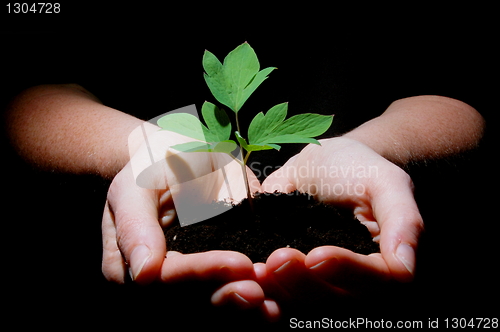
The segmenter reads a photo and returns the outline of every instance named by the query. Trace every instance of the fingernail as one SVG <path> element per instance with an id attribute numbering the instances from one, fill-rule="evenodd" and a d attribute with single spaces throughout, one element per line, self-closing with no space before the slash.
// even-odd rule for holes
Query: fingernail
<path id="1" fill-rule="evenodd" d="M 401 261 L 406 268 L 412 275 L 414 274 L 415 264 L 415 253 L 412 247 L 409 245 L 405 243 L 401 243 L 398 247 L 395 254 L 397 258 Z"/>
<path id="2" fill-rule="evenodd" d="M 230 280 L 235 278 L 238 274 L 232 269 L 226 266 L 221 266 L 219 269 L 219 274 L 222 278 L 223 276 L 225 280 Z"/>
<path id="3" fill-rule="evenodd" d="M 337 264 L 338 264 L 338 259 L 334 258 L 329 258 L 309 268 L 311 270 L 316 270 L 320 269 L 320 270 L 325 268 L 329 269 L 333 266 Z"/>
<path id="4" fill-rule="evenodd" d="M 340 273 L 342 273 L 342 264 L 339 264 L 339 259 L 333 257 L 320 262 L 308 269 L 317 276 L 324 280 L 335 282 L 336 276 Z"/>
<path id="5" fill-rule="evenodd" d="M 288 261 L 282 265 L 274 271 L 272 272 L 275 274 L 279 274 L 287 270 L 291 267 L 298 263 L 298 260 L 294 259 L 293 259 L 289 261 Z"/>
<path id="6" fill-rule="evenodd" d="M 233 291 L 227 294 L 225 294 L 224 288 L 218 290 L 212 295 L 211 299 L 211 303 L 216 306 L 235 306 L 241 309 L 246 309 L 254 307 L 251 303 L 238 293 Z"/>
<path id="7" fill-rule="evenodd" d="M 239 294 L 235 292 L 231 293 L 233 301 L 240 309 L 247 309 L 253 307 L 251 303 L 244 298 Z"/>
<path id="8" fill-rule="evenodd" d="M 131 279 L 136 280 L 140 273 L 152 254 L 149 248 L 145 245 L 140 245 L 133 250 L 130 257 L 130 267 Z"/>

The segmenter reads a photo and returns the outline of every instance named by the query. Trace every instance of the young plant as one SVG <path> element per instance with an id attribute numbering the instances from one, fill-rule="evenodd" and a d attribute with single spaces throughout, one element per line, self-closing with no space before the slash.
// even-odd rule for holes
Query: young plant
<path id="1" fill-rule="evenodd" d="M 257 57 L 252 47 L 246 42 L 229 53 L 222 63 L 210 51 L 205 51 L 203 58 L 204 76 L 206 82 L 215 99 L 232 110 L 235 116 L 236 128 L 234 135 L 236 141 L 231 139 L 232 126 L 229 118 L 225 110 L 207 101 L 203 104 L 201 112 L 206 126 L 193 115 L 186 113 L 171 114 L 159 119 L 158 124 L 162 129 L 172 131 L 196 139 L 197 141 L 171 146 L 175 149 L 184 152 L 221 152 L 229 154 L 241 165 L 244 177 L 248 200 L 252 201 L 245 167 L 251 153 L 255 151 L 274 149 L 279 150 L 282 143 L 307 143 L 320 144 L 314 137 L 321 135 L 329 128 L 334 116 L 329 116 L 309 113 L 296 115 L 286 119 L 288 103 L 281 103 L 268 110 L 265 114 L 261 112 L 255 116 L 248 127 L 247 139 L 244 138 L 238 115 L 243 105 L 250 96 L 276 67 L 270 67 L 260 70 L 260 65 Z M 234 157 L 232 153 L 239 146 L 241 159 Z"/>

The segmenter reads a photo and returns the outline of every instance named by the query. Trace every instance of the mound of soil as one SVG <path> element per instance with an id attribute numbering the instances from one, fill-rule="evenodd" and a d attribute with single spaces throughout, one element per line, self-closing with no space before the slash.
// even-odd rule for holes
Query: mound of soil
<path id="1" fill-rule="evenodd" d="M 277 249 L 285 247 L 295 248 L 306 254 L 314 248 L 326 245 L 339 246 L 361 254 L 367 254 L 379 252 L 379 245 L 372 241 L 372 237 L 367 228 L 354 218 L 351 211 L 344 210 L 318 202 L 310 195 L 297 192 L 289 194 L 276 193 L 272 194 L 257 194 L 253 200 L 253 211 L 246 199 L 226 212 L 208 220 L 183 227 L 176 225 L 166 230 L 165 233 L 168 250 L 178 251 L 182 253 L 193 253 L 214 250 L 229 250 L 241 252 L 246 255 L 254 262 L 265 262 L 268 256 Z M 214 203 L 214 209 L 219 204 L 225 203 Z"/>

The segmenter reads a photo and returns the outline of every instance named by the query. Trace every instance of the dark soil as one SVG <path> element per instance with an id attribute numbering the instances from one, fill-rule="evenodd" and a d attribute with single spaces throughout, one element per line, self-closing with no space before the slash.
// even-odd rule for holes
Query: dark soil
<path id="1" fill-rule="evenodd" d="M 379 252 L 379 245 L 372 241 L 372 237 L 366 227 L 353 218 L 352 211 L 343 210 L 315 201 L 311 196 L 295 192 L 291 194 L 259 194 L 253 199 L 254 211 L 252 212 L 246 199 L 226 212 L 208 220 L 183 227 L 177 225 L 167 229 L 165 233 L 168 250 L 178 251 L 182 253 L 192 253 L 213 250 L 229 250 L 241 252 L 248 256 L 253 262 L 265 262 L 268 256 L 277 249 L 285 247 L 295 248 L 306 254 L 314 248 L 326 245 L 339 246 L 363 254 Z M 215 208 L 221 203 L 214 203 Z"/>

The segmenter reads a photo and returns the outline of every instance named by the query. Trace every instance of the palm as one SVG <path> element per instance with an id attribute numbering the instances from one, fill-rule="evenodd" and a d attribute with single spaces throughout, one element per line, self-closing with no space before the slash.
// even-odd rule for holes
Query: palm
<path id="1" fill-rule="evenodd" d="M 183 174 L 160 159 L 169 153 L 168 147 L 164 147 L 164 133 L 160 133 L 149 140 L 149 149 L 145 146 L 138 150 L 129 163 L 117 175 L 110 186 L 102 221 L 103 241 L 103 272 L 107 279 L 117 282 L 124 282 L 127 271 L 137 283 L 147 283 L 157 280 L 168 283 L 187 280 L 198 281 L 215 281 L 221 286 L 212 295 L 212 303 L 216 305 L 231 303 L 241 307 L 265 306 L 263 290 L 254 280 L 254 267 L 250 259 L 241 253 L 212 251 L 204 253 L 184 255 L 174 252 L 168 252 L 162 228 L 168 226 L 175 219 L 174 198 L 175 194 L 182 196 L 194 187 L 186 187 L 185 182 L 198 187 L 196 200 L 210 200 L 227 197 L 229 191 L 238 198 L 246 195 L 239 164 L 229 162 L 214 153 L 198 154 L 194 160 L 183 160 L 183 164 L 190 166 L 181 170 Z M 218 175 L 211 175 L 213 167 L 217 162 L 223 165 L 227 179 L 220 179 Z M 178 180 L 188 174 L 194 177 L 183 182 Z M 150 164 L 151 156 L 159 158 L 158 162 Z M 204 158 L 211 158 L 211 163 L 205 163 Z M 204 181 L 196 181 L 200 177 L 204 177 Z M 188 158 L 197 155 L 193 152 Z M 232 184 L 228 191 L 227 183 Z"/>
<path id="2" fill-rule="evenodd" d="M 401 281 L 406 281 L 412 278 L 415 262 L 414 254 L 407 249 L 415 250 L 422 225 L 422 221 L 413 197 L 411 180 L 405 172 L 376 153 L 365 145 L 353 140 L 342 138 L 322 140 L 322 147 L 310 145 L 267 179 L 263 184 L 263 191 L 280 189 L 286 192 L 297 189 L 303 191 L 308 191 L 324 202 L 351 207 L 357 219 L 364 223 L 381 246 L 381 253 L 364 256 L 341 248 L 330 246 L 320 247 L 313 250 L 306 256 L 291 249 L 283 249 L 270 256 L 266 264 L 269 272 L 278 269 L 280 273 L 274 275 L 275 281 L 294 293 L 297 282 L 304 283 L 289 275 L 302 275 L 317 285 L 338 292 L 358 292 L 365 285 L 394 278 Z M 283 265 L 291 261 L 300 263 Z M 287 265 L 290 272 L 285 272 Z"/>

